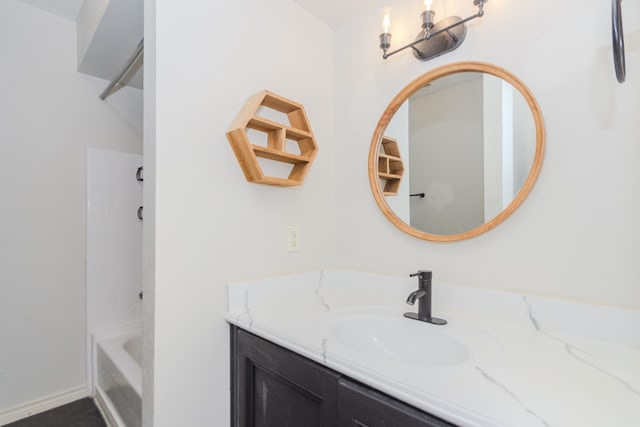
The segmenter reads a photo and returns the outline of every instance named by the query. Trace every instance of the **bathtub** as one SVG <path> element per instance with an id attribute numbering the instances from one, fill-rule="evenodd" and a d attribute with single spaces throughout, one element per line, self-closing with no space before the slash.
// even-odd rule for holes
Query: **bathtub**
<path id="1" fill-rule="evenodd" d="M 107 334 L 94 335 L 94 391 L 97 403 L 110 426 L 115 427 L 141 427 L 142 398 L 141 386 L 142 380 L 142 327 L 128 327 L 117 332 L 112 331 Z"/>

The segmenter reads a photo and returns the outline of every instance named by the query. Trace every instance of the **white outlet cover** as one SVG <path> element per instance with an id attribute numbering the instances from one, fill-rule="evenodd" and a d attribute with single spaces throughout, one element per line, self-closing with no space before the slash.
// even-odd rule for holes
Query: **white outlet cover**
<path id="1" fill-rule="evenodd" d="M 287 232 L 287 248 L 289 252 L 300 252 L 300 226 L 289 226 Z"/>

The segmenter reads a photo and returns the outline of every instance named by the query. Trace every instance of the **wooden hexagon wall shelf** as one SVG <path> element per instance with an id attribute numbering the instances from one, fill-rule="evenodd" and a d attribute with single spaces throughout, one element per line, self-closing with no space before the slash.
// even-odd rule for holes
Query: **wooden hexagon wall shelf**
<path id="1" fill-rule="evenodd" d="M 226 135 L 245 176 L 248 182 L 280 186 L 296 186 L 302 183 L 316 155 L 318 147 L 303 106 L 297 103 L 267 91 L 262 91 L 249 99 L 239 113 Z M 266 176 L 257 158 L 273 160 L 293 165 L 287 178 Z M 262 106 L 285 114 L 290 124 L 279 123 L 261 116 L 257 114 Z M 267 146 L 252 144 L 247 131 L 251 129 L 267 134 Z M 299 154 L 286 151 L 287 141 L 294 141 L 299 149 Z"/>
<path id="2" fill-rule="evenodd" d="M 384 135 L 381 142 L 381 151 L 378 155 L 378 178 L 385 181 L 383 193 L 386 196 L 393 196 L 397 194 L 402 178 L 404 172 L 404 168 L 397 142 L 397 140 Z"/>

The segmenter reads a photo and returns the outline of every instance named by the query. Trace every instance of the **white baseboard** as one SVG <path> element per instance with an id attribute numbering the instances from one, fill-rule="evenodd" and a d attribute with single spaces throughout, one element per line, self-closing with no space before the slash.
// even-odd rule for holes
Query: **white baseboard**
<path id="1" fill-rule="evenodd" d="M 19 405 L 15 407 L 0 411 L 0 426 L 55 408 L 89 396 L 89 389 L 85 386 L 82 386 L 72 389 Z"/>

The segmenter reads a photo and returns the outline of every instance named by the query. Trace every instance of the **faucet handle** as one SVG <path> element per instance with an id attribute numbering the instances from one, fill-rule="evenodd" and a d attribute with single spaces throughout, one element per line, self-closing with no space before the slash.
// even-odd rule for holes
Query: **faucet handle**
<path id="1" fill-rule="evenodd" d="M 420 270 L 418 272 L 410 274 L 409 277 L 412 277 L 419 276 L 420 279 L 430 279 L 432 276 L 432 271 Z"/>

